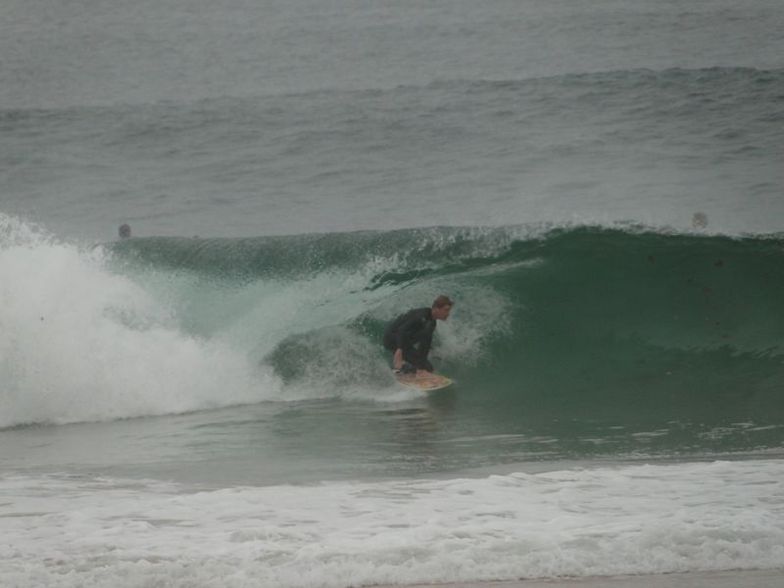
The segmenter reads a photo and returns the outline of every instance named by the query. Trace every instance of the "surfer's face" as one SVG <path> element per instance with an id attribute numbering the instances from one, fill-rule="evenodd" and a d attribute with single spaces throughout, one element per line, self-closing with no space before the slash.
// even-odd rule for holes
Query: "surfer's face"
<path id="1" fill-rule="evenodd" d="M 449 315 L 451 310 L 451 306 L 448 305 L 440 307 L 432 307 L 432 315 L 435 319 L 442 320 L 442 321 L 447 319 Z"/>

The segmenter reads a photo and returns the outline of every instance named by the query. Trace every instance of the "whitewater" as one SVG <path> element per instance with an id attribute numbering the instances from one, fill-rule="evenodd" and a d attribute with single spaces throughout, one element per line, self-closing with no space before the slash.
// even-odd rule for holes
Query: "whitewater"
<path id="1" fill-rule="evenodd" d="M 16 537 L 13 545 L 5 546 L 2 578 L 5 585 L 100 586 L 108 584 L 186 586 L 342 586 L 501 578 L 662 573 L 681 571 L 777 567 L 784 555 L 784 527 L 781 523 L 784 462 L 780 461 L 602 468 L 533 474 L 494 475 L 486 478 L 303 486 L 242 487 L 195 492 L 159 482 L 94 479 L 12 477 L 4 481 L 3 498 L 22 508 L 3 526 Z"/>

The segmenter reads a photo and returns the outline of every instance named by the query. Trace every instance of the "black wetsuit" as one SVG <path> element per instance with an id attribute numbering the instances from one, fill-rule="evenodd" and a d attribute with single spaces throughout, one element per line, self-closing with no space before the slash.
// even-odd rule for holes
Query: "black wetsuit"
<path id="1" fill-rule="evenodd" d="M 386 328 L 383 340 L 384 347 L 390 351 L 394 352 L 398 349 L 402 349 L 403 360 L 417 368 L 433 372 L 433 367 L 427 358 L 431 346 L 433 334 L 436 327 L 436 319 L 432 318 L 431 308 L 418 308 L 410 311 L 394 319 Z"/>

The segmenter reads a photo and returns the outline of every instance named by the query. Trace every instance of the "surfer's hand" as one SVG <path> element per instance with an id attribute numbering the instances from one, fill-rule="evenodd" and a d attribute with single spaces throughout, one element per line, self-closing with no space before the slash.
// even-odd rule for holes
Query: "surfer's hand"
<path id="1" fill-rule="evenodd" d="M 402 348 L 395 351 L 393 359 L 393 366 L 395 370 L 400 370 L 403 364 Z"/>

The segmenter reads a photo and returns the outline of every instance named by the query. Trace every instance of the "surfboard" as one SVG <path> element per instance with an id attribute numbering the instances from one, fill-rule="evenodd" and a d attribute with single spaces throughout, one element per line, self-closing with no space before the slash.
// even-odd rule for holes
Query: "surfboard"
<path id="1" fill-rule="evenodd" d="M 405 374 L 398 372 L 394 372 L 395 377 L 400 384 L 409 388 L 420 390 L 424 392 L 430 392 L 442 389 L 450 386 L 453 382 L 451 379 L 442 375 L 423 371 L 413 374 Z"/>

